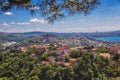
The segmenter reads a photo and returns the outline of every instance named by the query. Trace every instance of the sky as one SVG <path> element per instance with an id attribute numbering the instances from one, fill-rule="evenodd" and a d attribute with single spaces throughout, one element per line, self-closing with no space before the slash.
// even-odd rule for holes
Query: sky
<path id="1" fill-rule="evenodd" d="M 113 31 L 120 30 L 120 0 L 100 0 L 101 4 L 97 6 L 97 8 L 89 13 L 87 16 L 83 15 L 76 15 L 68 17 L 62 20 L 57 21 L 53 24 L 46 23 L 48 22 L 38 14 L 32 16 L 29 11 L 23 10 L 21 9 L 17 10 L 13 10 L 5 12 L 0 15 L 0 32 L 14 32 L 12 33 L 19 32 L 28 32 L 35 31 L 52 32 L 96 32 Z M 33 0 L 35 1 L 37 0 Z"/>

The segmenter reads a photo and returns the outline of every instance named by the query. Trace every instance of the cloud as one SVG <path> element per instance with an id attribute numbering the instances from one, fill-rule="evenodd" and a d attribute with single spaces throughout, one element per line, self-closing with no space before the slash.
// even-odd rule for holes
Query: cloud
<path id="1" fill-rule="evenodd" d="M 3 22 L 3 26 L 7 27 L 11 27 L 11 25 L 6 22 Z"/>
<path id="2" fill-rule="evenodd" d="M 0 26 L 1 27 L 2 27 L 1 23 Z"/>
<path id="3" fill-rule="evenodd" d="M 39 10 L 41 8 L 36 6 L 35 7 L 31 7 L 30 10 Z"/>
<path id="4" fill-rule="evenodd" d="M 11 12 L 6 12 L 3 14 L 8 15 L 9 15 L 9 16 L 14 14 Z"/>
<path id="5" fill-rule="evenodd" d="M 35 18 L 28 20 L 33 23 L 46 24 L 47 22 L 47 20 Z"/>
<path id="6" fill-rule="evenodd" d="M 120 20 L 120 16 L 115 16 L 116 21 L 117 20 Z"/>
<path id="7" fill-rule="evenodd" d="M 29 25 L 31 23 L 27 22 L 20 22 L 16 24 L 20 25 Z"/>
<path id="8" fill-rule="evenodd" d="M 59 22 L 62 23 L 66 23 L 63 21 Z"/>
<path id="9" fill-rule="evenodd" d="M 10 22 L 11 25 L 12 23 L 12 25 L 16 23 L 14 22 Z"/>

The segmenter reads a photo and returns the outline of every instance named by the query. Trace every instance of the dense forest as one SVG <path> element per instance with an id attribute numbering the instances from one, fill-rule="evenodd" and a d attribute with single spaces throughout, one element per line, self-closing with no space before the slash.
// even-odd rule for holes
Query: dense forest
<path id="1" fill-rule="evenodd" d="M 15 49 L 11 49 L 9 50 L 5 50 L 1 51 L 0 56 L 0 80 L 114 80 L 119 79 L 120 75 L 120 55 L 118 54 L 115 55 L 110 58 L 107 58 L 90 53 L 86 53 L 79 51 L 71 51 L 70 55 L 68 57 L 67 55 L 66 62 L 69 57 L 74 58 L 78 59 L 77 60 L 74 64 L 69 65 L 59 64 L 54 63 L 42 64 L 42 60 L 45 60 L 49 55 L 57 56 L 53 54 L 44 54 L 44 51 L 38 52 L 37 51 L 33 49 L 29 49 L 25 52 L 21 52 L 20 50 Z"/>

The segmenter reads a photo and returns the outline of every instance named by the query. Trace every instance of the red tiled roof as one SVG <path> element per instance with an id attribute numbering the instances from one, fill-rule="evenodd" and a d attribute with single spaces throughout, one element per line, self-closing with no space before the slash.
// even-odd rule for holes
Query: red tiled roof
<path id="1" fill-rule="evenodd" d="M 110 53 L 100 53 L 99 55 L 101 56 L 110 58 L 111 57 Z"/>
<path id="2" fill-rule="evenodd" d="M 69 50 L 71 48 L 65 47 L 60 47 L 62 48 L 57 48 L 57 50 Z"/>
<path id="3" fill-rule="evenodd" d="M 31 45 L 28 47 L 32 48 L 36 48 L 39 49 L 40 48 L 44 48 L 45 46 L 46 45 L 36 44 L 35 45 Z"/>
<path id="4" fill-rule="evenodd" d="M 120 46 L 113 46 L 115 47 L 111 47 L 110 50 L 112 51 L 116 51 L 120 50 Z"/>
<path id="5" fill-rule="evenodd" d="M 70 60 L 69 58 L 69 63 L 75 63 L 76 61 L 76 59 L 72 58 Z"/>

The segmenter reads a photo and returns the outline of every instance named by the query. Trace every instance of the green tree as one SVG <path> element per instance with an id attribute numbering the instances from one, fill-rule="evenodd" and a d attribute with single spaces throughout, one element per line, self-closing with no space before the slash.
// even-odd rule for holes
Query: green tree
<path id="1" fill-rule="evenodd" d="M 29 55 L 31 54 L 23 53 L 12 53 L 9 51 L 4 51 L 6 52 L 2 52 L 0 55 L 0 65 L 1 63 L 0 68 L 0 77 L 7 77 L 11 79 L 9 80 L 14 80 L 27 79 L 32 76 L 37 76 L 35 75 L 39 74 L 40 70 L 39 72 L 39 68 L 37 64 L 38 62 L 38 58 L 35 56 Z"/>
<path id="2" fill-rule="evenodd" d="M 4 78 L 0 78 L 0 80 L 12 80 L 6 77 L 2 77 Z"/>
<path id="3" fill-rule="evenodd" d="M 69 56 L 65 56 L 65 61 L 68 62 L 70 58 Z"/>
<path id="4" fill-rule="evenodd" d="M 109 52 L 109 49 L 103 46 L 101 46 L 97 48 L 96 52 L 99 53 L 104 53 Z"/>
<path id="5" fill-rule="evenodd" d="M 95 47 L 93 45 L 89 45 L 85 47 L 84 48 L 84 49 L 88 49 L 90 50 Z"/>
<path id="6" fill-rule="evenodd" d="M 80 57 L 77 59 L 77 63 L 73 65 L 74 67 L 74 71 L 76 75 L 75 79 L 73 80 L 110 80 L 107 78 L 110 78 L 110 75 L 109 75 L 102 71 L 107 70 L 106 68 L 111 64 L 107 64 L 109 63 L 108 62 L 110 63 L 110 61 L 108 61 L 107 63 L 106 59 L 103 57 L 102 57 L 89 53 L 90 54 L 87 53 L 85 54 L 84 54 Z M 110 69 L 112 69 L 111 67 Z"/>
<path id="7" fill-rule="evenodd" d="M 48 56 L 47 54 L 42 54 L 39 59 L 42 61 L 43 61 L 47 60 Z"/>
<path id="8" fill-rule="evenodd" d="M 50 44 L 48 48 L 50 51 L 55 50 L 57 48 L 52 44 Z"/>
<path id="9" fill-rule="evenodd" d="M 53 75 L 55 71 L 55 69 L 54 65 L 50 64 L 48 65 L 42 65 L 40 71 L 41 69 L 41 73 L 39 75 L 40 80 L 53 80 Z"/>
<path id="10" fill-rule="evenodd" d="M 83 52 L 82 52 L 78 50 L 73 50 L 71 51 L 69 56 L 73 58 L 77 58 L 81 56 L 82 56 Z"/>
<path id="11" fill-rule="evenodd" d="M 120 54 L 116 54 L 113 56 L 113 60 L 118 61 L 120 61 Z"/>

